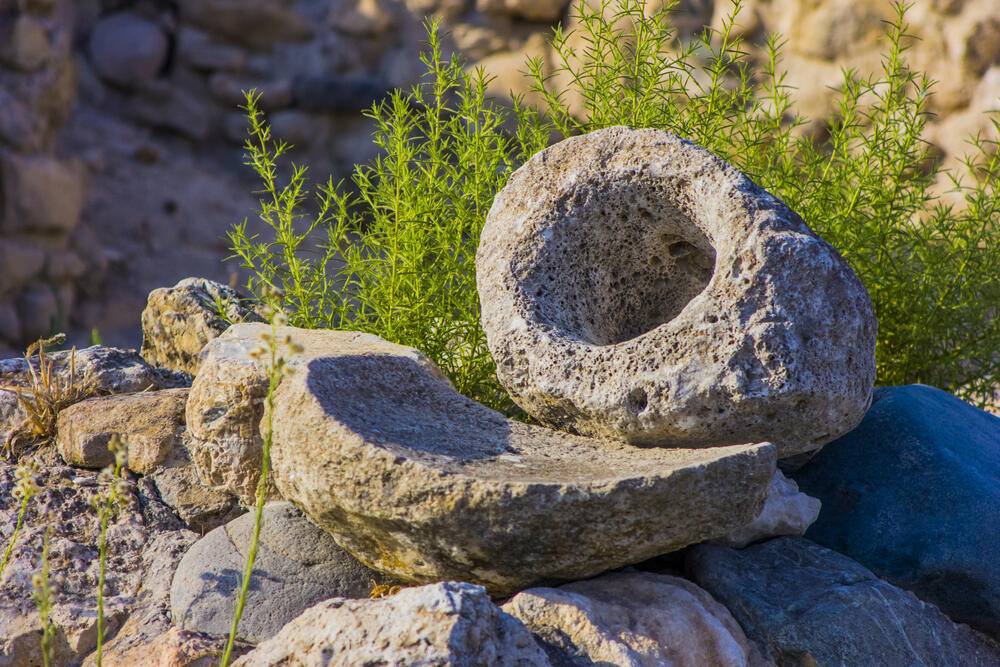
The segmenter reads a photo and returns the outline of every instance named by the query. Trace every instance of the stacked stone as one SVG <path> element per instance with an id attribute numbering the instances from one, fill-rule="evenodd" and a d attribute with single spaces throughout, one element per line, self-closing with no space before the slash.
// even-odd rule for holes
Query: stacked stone
<path id="1" fill-rule="evenodd" d="M 0 209 L 0 342 L 22 342 L 46 335 L 55 327 L 65 326 L 73 310 L 76 294 L 75 285 L 85 285 L 103 270 L 103 257 L 93 246 L 90 229 L 79 224 L 86 195 L 86 173 L 82 161 L 57 152 L 56 136 L 70 114 L 77 88 L 69 3 L 43 0 L 24 3 L 0 17 Z"/>

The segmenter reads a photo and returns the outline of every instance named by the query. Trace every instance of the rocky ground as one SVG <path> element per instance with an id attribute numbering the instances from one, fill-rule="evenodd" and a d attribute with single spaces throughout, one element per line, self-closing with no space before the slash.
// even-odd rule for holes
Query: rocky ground
<path id="1" fill-rule="evenodd" d="M 491 352 L 507 370 L 499 376 L 537 423 L 515 422 L 460 395 L 424 353 L 362 332 L 291 329 L 224 284 L 194 278 L 151 292 L 142 316 L 143 352 L 102 346 L 0 361 L 0 433 L 8 444 L 0 471 L 0 538 L 12 555 L 0 575 L 0 667 L 40 665 L 44 627 L 55 665 L 96 665 L 100 507 L 113 507 L 107 523 L 103 665 L 213 665 L 222 654 L 253 538 L 255 493 L 268 500 L 234 653 L 237 665 L 999 665 L 1000 643 L 1000 419 L 926 385 L 874 388 L 868 362 L 838 363 L 847 354 L 873 356 L 872 304 L 855 276 L 765 192 L 748 190 L 743 175 L 692 145 L 617 129 L 574 140 L 581 161 L 602 154 L 608 174 L 619 168 L 636 180 L 611 193 L 656 212 L 613 272 L 654 264 L 669 277 L 684 270 L 684 256 L 659 245 L 666 229 L 691 241 L 701 232 L 726 268 L 735 255 L 757 263 L 750 280 L 731 270 L 711 275 L 708 287 L 666 322 L 640 316 L 647 329 L 619 342 L 594 342 L 621 322 L 621 280 L 596 281 L 594 290 L 538 290 L 536 274 L 591 238 L 607 241 L 606 230 L 571 223 L 592 198 L 558 196 L 580 182 L 539 173 L 539 202 L 514 214 L 501 204 L 488 222 L 510 232 L 485 236 L 479 259 L 480 294 L 505 316 L 483 318 Z M 813 261 L 824 267 L 822 294 L 790 301 L 765 285 L 812 291 L 785 268 Z M 801 345 L 805 324 L 833 318 L 856 335 Z M 643 190 L 640 163 L 674 171 L 678 189 Z M 565 269 L 567 286 L 610 267 L 600 263 Z M 705 200 L 681 218 L 666 203 L 687 201 L 694 191 Z M 46 622 L 33 596 L 47 580 L 52 592 Z M 49 420 L 30 430 L 44 395 L 53 402 Z M 21 493 L 35 489 L 15 541 Z M 507 361 L 513 334 L 524 336 L 522 357 Z M 272 346 L 285 361 L 277 375 L 266 351 Z M 272 412 L 264 410 L 273 377 Z M 260 479 L 267 445 L 269 474 Z M 637 405 L 637 382 L 648 398 Z"/>
<path id="2" fill-rule="evenodd" d="M 529 91 L 518 73 L 528 55 L 552 60 L 544 38 L 558 20 L 572 24 L 567 0 L 242 0 L 0 0 L 0 349 L 5 357 L 19 354 L 28 343 L 56 331 L 71 331 L 71 342 L 86 345 L 95 326 L 106 344 L 137 348 L 141 340 L 137 321 L 149 291 L 193 274 L 224 282 L 242 278 L 228 256 L 224 235 L 233 224 L 255 216 L 254 179 L 241 162 L 245 123 L 238 110 L 242 88 L 258 87 L 276 135 L 299 146 L 295 159 L 310 166 L 316 178 L 347 176 L 353 164 L 372 158 L 371 125 L 359 112 L 391 87 L 412 85 L 420 76 L 418 53 L 425 17 L 439 17 L 450 34 L 447 46 L 496 76 L 492 89 L 498 98 Z M 993 0 L 917 0 L 908 18 L 916 38 L 909 55 L 912 64 L 939 81 L 928 109 L 935 114 L 928 136 L 943 159 L 956 164 L 969 134 L 994 131 L 983 111 L 995 108 L 1000 87 L 1000 15 Z M 738 21 L 753 58 L 761 59 L 765 34 L 778 31 L 787 37 L 784 67 L 814 131 L 834 112 L 832 99 L 843 65 L 876 70 L 882 50 L 877 40 L 891 6 L 864 0 L 751 0 Z M 718 26 L 729 8 L 728 0 L 683 0 L 674 18 L 683 38 L 708 25 Z"/>

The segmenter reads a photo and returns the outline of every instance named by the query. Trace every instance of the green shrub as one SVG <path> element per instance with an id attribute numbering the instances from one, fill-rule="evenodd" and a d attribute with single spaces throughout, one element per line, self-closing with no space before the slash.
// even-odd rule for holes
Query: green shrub
<path id="1" fill-rule="evenodd" d="M 466 72 L 460 59 L 444 60 L 437 25 L 430 23 L 426 81 L 408 92 L 397 91 L 370 111 L 381 156 L 372 164 L 355 168 L 352 189 L 329 182 L 319 189 L 318 215 L 302 216 L 305 169 L 294 167 L 288 185 L 279 188 L 276 162 L 288 147 L 273 141 L 252 97 L 248 104 L 251 132 L 247 156 L 266 184 L 260 219 L 271 229 L 267 241 L 248 233 L 246 222 L 231 232 L 233 250 L 253 272 L 249 287 L 257 294 L 270 285 L 284 290 L 291 323 L 298 326 L 361 329 L 423 350 L 451 376 L 460 392 L 512 414 L 514 407 L 498 384 L 480 325 L 473 267 L 478 235 L 493 198 L 511 172 L 535 152 L 564 137 L 616 125 L 664 128 L 690 139 L 735 164 L 799 212 L 814 229 L 841 251 L 870 291 L 879 323 L 877 358 L 879 384 L 922 382 L 950 390 L 969 400 L 982 402 L 999 379 L 1000 322 L 994 309 L 1000 301 L 1000 199 L 996 145 L 976 137 L 965 175 L 942 172 L 922 138 L 932 83 L 906 66 L 905 6 L 896 4 L 896 20 L 888 24 L 882 73 L 865 78 L 845 69 L 837 118 L 818 134 L 796 131 L 808 121 L 795 113 L 793 92 L 780 72 L 780 39 L 769 39 L 765 64 L 755 67 L 732 30 L 740 3 L 720 29 L 684 45 L 671 28 L 669 11 L 645 15 L 643 0 L 622 0 L 592 8 L 581 2 L 575 32 L 553 32 L 554 69 L 529 59 L 525 72 L 540 103 L 534 108 L 517 99 L 511 109 L 489 101 L 483 71 Z M 953 183 L 959 206 L 946 205 L 933 187 L 941 175 Z"/>

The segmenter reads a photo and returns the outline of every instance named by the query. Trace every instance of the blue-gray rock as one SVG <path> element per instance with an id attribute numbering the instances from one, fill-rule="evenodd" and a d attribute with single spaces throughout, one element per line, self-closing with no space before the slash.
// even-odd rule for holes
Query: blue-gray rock
<path id="1" fill-rule="evenodd" d="M 984 631 L 995 638 L 1000 637 L 1000 418 L 983 412 L 942 391 L 922 385 L 877 388 L 871 409 L 856 429 L 824 448 L 811 462 L 793 475 L 803 492 L 822 500 L 823 508 L 817 521 L 806 533 L 806 537 L 853 558 L 887 580 L 940 607 L 949 617 Z"/>
<path id="2" fill-rule="evenodd" d="M 1000 666 L 1000 646 L 967 626 L 954 623 L 935 607 L 879 578 L 851 559 L 800 537 L 781 537 L 740 550 L 707 544 L 694 547 L 687 556 L 687 568 L 696 583 L 729 608 L 749 638 L 762 647 L 777 664 L 789 666 L 862 665 L 920 665 L 924 667 Z"/>
<path id="3" fill-rule="evenodd" d="M 361 598 L 369 596 L 373 585 L 391 583 L 384 576 L 367 568 L 335 544 L 332 537 L 313 525 L 297 510 L 287 502 L 273 502 L 265 505 L 263 527 L 248 594 L 239 629 L 239 637 L 255 643 L 267 639 L 310 606 L 331 597 Z M 254 515 L 250 512 L 208 533 L 185 554 L 174 574 L 170 594 L 173 623 L 179 627 L 215 635 L 228 634 L 252 536 Z"/>
<path id="4" fill-rule="evenodd" d="M 95 25 L 89 40 L 89 51 L 93 67 L 102 78 L 117 85 L 129 88 L 139 87 L 156 78 L 166 61 L 169 47 L 167 38 L 156 24 L 131 13 L 116 13 L 103 18 Z"/>

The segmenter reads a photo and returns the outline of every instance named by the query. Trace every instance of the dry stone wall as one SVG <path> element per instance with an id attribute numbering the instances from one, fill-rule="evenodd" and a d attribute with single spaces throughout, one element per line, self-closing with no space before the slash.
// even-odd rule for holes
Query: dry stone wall
<path id="1" fill-rule="evenodd" d="M 423 18 L 437 15 L 450 35 L 448 46 L 497 75 L 492 88 L 499 97 L 526 89 L 518 73 L 528 55 L 551 57 L 544 38 L 556 21 L 568 20 L 565 0 L 0 0 L 0 351 L 5 356 L 51 330 L 73 330 L 72 342 L 83 343 L 96 326 L 107 344 L 139 347 L 138 317 L 149 291 L 192 274 L 228 282 L 238 269 L 221 261 L 228 255 L 224 235 L 231 224 L 253 216 L 255 180 L 241 157 L 246 125 L 238 109 L 243 88 L 258 88 L 276 135 L 297 145 L 296 160 L 310 164 L 315 177 L 345 177 L 353 163 L 372 158 L 371 125 L 359 112 L 390 89 L 417 81 Z M 1000 7 L 992 0 L 916 0 L 908 17 L 917 41 L 908 57 L 939 82 L 930 107 L 937 115 L 928 133 L 945 160 L 957 160 L 968 133 L 993 131 L 983 111 L 997 106 L 1000 92 Z M 748 0 L 739 22 L 753 54 L 761 56 L 764 35 L 777 30 L 788 37 L 784 63 L 804 114 L 817 120 L 830 115 L 842 64 L 869 71 L 879 66 L 881 22 L 891 11 L 889 3 L 863 0 Z M 729 0 L 683 0 L 674 19 L 682 36 L 719 23 L 730 8 Z"/>

